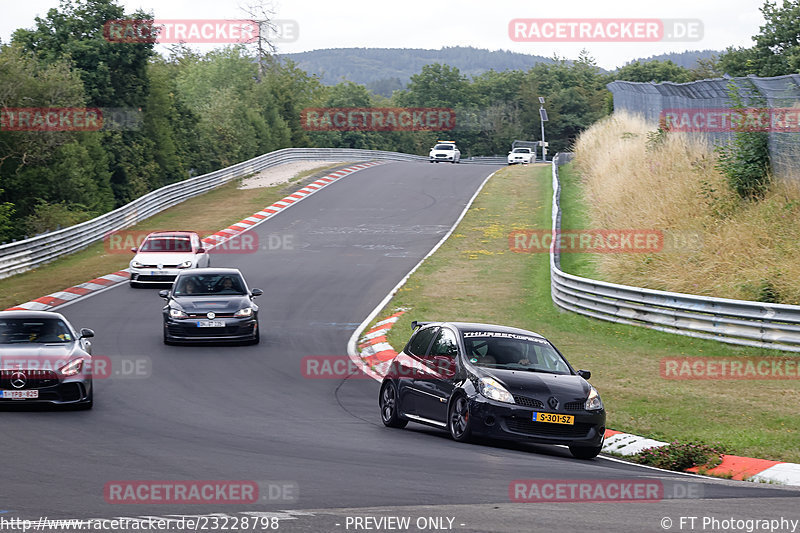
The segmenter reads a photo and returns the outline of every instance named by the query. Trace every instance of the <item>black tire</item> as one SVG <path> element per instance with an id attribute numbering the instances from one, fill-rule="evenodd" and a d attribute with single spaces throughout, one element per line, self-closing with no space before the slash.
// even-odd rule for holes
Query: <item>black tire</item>
<path id="1" fill-rule="evenodd" d="M 456 442 L 470 442 L 472 431 L 471 429 L 472 423 L 469 411 L 469 403 L 467 398 L 464 394 L 460 394 L 452 399 L 448 411 L 448 421 L 447 426 L 451 436 Z"/>
<path id="2" fill-rule="evenodd" d="M 384 381 L 379 394 L 379 403 L 382 421 L 385 426 L 395 428 L 403 428 L 407 426 L 408 421 L 400 418 L 397 406 L 397 399 L 398 397 L 396 385 L 391 381 Z"/>
<path id="3" fill-rule="evenodd" d="M 584 460 L 592 459 L 596 457 L 601 452 L 602 446 L 592 447 L 573 446 L 569 446 L 569 449 L 574 458 Z"/>
<path id="4" fill-rule="evenodd" d="M 250 344 L 255 345 L 259 344 L 260 342 L 260 333 L 256 333 L 256 334 L 252 340 L 251 339 Z"/>

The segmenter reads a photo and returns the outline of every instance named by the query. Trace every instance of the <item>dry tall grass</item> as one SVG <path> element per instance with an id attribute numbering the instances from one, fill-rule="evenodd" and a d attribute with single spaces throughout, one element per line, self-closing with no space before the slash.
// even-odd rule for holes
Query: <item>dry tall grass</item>
<path id="1" fill-rule="evenodd" d="M 597 267 L 604 280 L 649 288 L 730 298 L 800 304 L 800 186 L 796 180 L 775 182 L 761 202 L 742 201 L 728 187 L 724 177 L 715 167 L 716 154 L 704 144 L 680 134 L 670 134 L 658 145 L 648 141 L 650 128 L 638 117 L 617 113 L 595 125 L 580 136 L 575 146 L 576 164 L 583 181 L 585 198 L 592 227 L 604 229 L 655 229 L 665 231 L 665 251 L 649 254 L 604 254 L 596 256 Z"/>

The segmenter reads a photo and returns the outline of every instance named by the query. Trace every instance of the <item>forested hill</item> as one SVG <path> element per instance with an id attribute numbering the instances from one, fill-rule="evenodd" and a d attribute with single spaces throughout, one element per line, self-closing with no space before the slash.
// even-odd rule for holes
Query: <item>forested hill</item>
<path id="1" fill-rule="evenodd" d="M 647 58 L 640 58 L 630 61 L 629 64 L 638 61 L 643 63 L 651 61 L 671 61 L 677 65 L 689 69 L 696 68 L 698 59 L 707 60 L 714 56 L 718 57 L 722 55 L 724 51 L 705 49 L 707 50 L 694 50 L 677 53 L 668 53 L 651 56 Z"/>
<path id="2" fill-rule="evenodd" d="M 403 48 L 343 48 L 323 49 L 291 54 L 282 54 L 281 57 L 297 62 L 300 68 L 310 74 L 318 74 L 325 85 L 334 85 L 343 79 L 365 85 L 375 93 L 390 96 L 392 90 L 405 87 L 411 75 L 419 73 L 423 66 L 432 63 L 441 63 L 458 68 L 461 73 L 470 76 L 477 75 L 492 69 L 496 71 L 515 70 L 526 71 L 537 63 L 555 63 L 552 58 L 506 51 L 492 51 L 470 47 L 445 47 L 439 50 Z"/>

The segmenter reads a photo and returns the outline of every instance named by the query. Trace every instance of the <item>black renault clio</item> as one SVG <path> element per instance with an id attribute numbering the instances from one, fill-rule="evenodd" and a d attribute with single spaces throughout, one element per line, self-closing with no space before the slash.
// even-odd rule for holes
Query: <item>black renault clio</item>
<path id="1" fill-rule="evenodd" d="M 393 361 L 382 383 L 379 400 L 382 421 L 386 426 L 402 428 L 410 421 L 447 429 L 456 441 L 466 441 L 476 436 L 561 445 L 567 445 L 575 458 L 588 459 L 600 454 L 604 438 L 606 413 L 597 390 L 587 382 L 591 372 L 574 369 L 549 341 L 537 333 L 510 327 L 472 323 L 414 323 L 414 333 L 406 346 Z"/>
<path id="2" fill-rule="evenodd" d="M 252 299 L 264 292 L 260 289 L 248 289 L 240 270 L 232 268 L 199 268 L 181 272 L 176 278 L 171 290 L 162 290 L 158 294 L 168 302 L 163 309 L 163 339 L 165 344 L 184 342 L 248 341 L 254 344 L 260 341 L 260 333 L 258 326 L 258 307 Z"/>

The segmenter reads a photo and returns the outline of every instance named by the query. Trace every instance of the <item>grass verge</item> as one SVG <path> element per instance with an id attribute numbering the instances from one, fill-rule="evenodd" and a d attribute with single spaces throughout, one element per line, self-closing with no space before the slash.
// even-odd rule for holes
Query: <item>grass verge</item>
<path id="1" fill-rule="evenodd" d="M 411 320 L 453 320 L 495 323 L 526 328 L 547 336 L 567 357 L 575 367 L 592 370 L 592 383 L 600 390 L 608 412 L 608 427 L 665 441 L 726 443 L 729 453 L 768 459 L 800 462 L 800 449 L 796 446 L 800 432 L 800 420 L 786 407 L 800 402 L 800 387 L 796 381 L 682 381 L 662 379 L 659 366 L 662 358 L 688 356 L 715 356 L 733 358 L 756 355 L 781 357 L 778 352 L 728 346 L 723 344 L 596 320 L 555 309 L 550 296 L 549 256 L 544 253 L 515 253 L 509 250 L 508 235 L 512 230 L 549 228 L 552 191 L 550 166 L 509 167 L 498 172 L 488 183 L 449 240 L 416 271 L 377 318 L 388 316 L 397 307 L 410 308 L 391 329 L 387 340 L 398 350 L 408 341 Z M 573 228 L 582 220 L 567 218 Z"/>
<path id="2" fill-rule="evenodd" d="M 168 209 L 126 230 L 134 232 L 173 229 L 196 231 L 204 237 L 243 219 L 303 187 L 308 183 L 329 172 L 334 168 L 348 166 L 353 163 L 333 164 L 302 172 L 288 182 L 270 187 L 241 190 L 237 188 L 242 180 L 237 180 Z M 132 253 L 110 253 L 101 241 L 92 245 L 86 249 L 62 258 L 36 269 L 0 280 L 0 309 L 4 309 L 128 267 Z"/>

